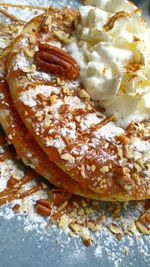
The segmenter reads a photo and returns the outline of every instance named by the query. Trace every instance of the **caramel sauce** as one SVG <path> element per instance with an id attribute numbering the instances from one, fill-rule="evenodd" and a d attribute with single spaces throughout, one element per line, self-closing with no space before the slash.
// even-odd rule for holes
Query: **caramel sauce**
<path id="1" fill-rule="evenodd" d="M 31 168 L 27 168 L 26 172 L 25 170 L 25 175 L 20 179 L 19 180 L 11 176 L 7 183 L 7 187 L 2 191 L 0 193 L 0 206 L 1 206 L 12 201 L 16 199 L 22 199 L 33 194 L 38 191 L 42 189 L 42 183 L 38 183 L 34 186 L 33 186 L 29 189 L 25 191 L 22 186 L 36 179 L 37 175 Z M 2 145 L 4 149 L 4 151 L 0 156 L 0 162 L 3 162 L 5 165 L 5 161 L 9 159 L 16 161 L 16 154 L 14 150 L 13 150 L 11 146 L 7 147 L 5 146 L 6 144 L 5 137 L 2 133 L 0 136 L 0 145 Z"/>

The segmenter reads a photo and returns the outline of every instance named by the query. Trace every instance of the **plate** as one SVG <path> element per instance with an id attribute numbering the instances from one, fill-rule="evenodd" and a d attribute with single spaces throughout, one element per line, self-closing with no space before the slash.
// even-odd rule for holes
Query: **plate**
<path id="1" fill-rule="evenodd" d="M 1 241 L 0 246 L 0 267 L 7 267 L 50 267 L 102 267 L 146 267 L 150 265 L 150 239 L 146 236 L 141 237 L 140 239 L 132 238 L 125 236 L 122 241 L 117 240 L 111 233 L 104 231 L 95 236 L 95 244 L 88 248 L 84 246 L 79 237 L 71 238 L 60 230 L 55 228 L 51 231 L 43 230 L 39 229 L 37 221 L 34 230 L 27 229 L 25 223 L 26 216 L 23 218 L 15 216 L 9 220 L 4 219 L 0 212 L 0 237 Z M 23 4 L 65 6 L 72 6 L 76 7 L 80 4 L 79 1 L 64 0 L 60 1 L 44 0 L 27 0 L 29 1 L 22 0 L 20 4 Z M 131 214 L 134 209 L 136 203 L 131 203 L 130 212 Z M 14 1 L 1 1 L 3 2 L 20 3 L 20 1 Z M 128 251 L 128 256 L 126 255 L 126 251 Z M 106 204 L 102 203 L 103 207 Z"/>

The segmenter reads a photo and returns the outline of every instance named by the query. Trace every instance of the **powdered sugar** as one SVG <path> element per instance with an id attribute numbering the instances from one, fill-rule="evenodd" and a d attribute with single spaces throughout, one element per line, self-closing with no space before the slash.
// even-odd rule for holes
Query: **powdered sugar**
<path id="1" fill-rule="evenodd" d="M 19 167 L 15 165 L 13 160 L 12 160 L 9 159 L 4 162 L 0 162 L 0 191 L 4 190 L 6 187 L 8 181 L 11 176 L 14 177 L 19 180 L 22 176 L 23 178 L 24 172 L 20 169 L 19 168 Z"/>
<path id="2" fill-rule="evenodd" d="M 91 125 L 94 125 L 100 122 L 101 120 L 102 122 L 102 118 L 99 118 L 94 112 L 93 114 L 89 114 L 82 119 L 81 120 L 80 124 L 81 128 L 83 131 L 88 129 Z"/>
<path id="3" fill-rule="evenodd" d="M 27 106 L 31 107 L 35 107 L 37 104 L 37 95 L 40 94 L 41 94 L 46 97 L 50 96 L 53 93 L 58 94 L 60 89 L 57 87 L 50 86 L 44 85 L 40 85 L 36 87 L 32 89 L 33 88 L 30 88 L 26 91 L 24 91 L 21 93 L 19 98 L 22 102 L 24 104 Z"/>
<path id="4" fill-rule="evenodd" d="M 26 58 L 23 53 L 22 54 L 18 54 L 16 58 L 15 64 L 13 69 L 16 70 L 23 68 L 29 68 L 30 64 L 30 63 Z"/>
<path id="5" fill-rule="evenodd" d="M 116 125 L 112 122 L 110 122 L 105 125 L 101 127 L 101 128 L 94 132 L 94 134 L 96 138 L 100 138 L 102 137 L 109 141 L 112 141 L 115 136 L 121 134 L 125 133 L 124 132 L 124 130 L 122 128 L 115 126 Z"/>
<path id="6" fill-rule="evenodd" d="M 68 122 L 70 123 L 66 124 L 65 128 L 61 128 L 60 132 L 62 136 L 68 136 L 72 139 L 75 139 L 76 137 L 76 124 L 73 122 Z"/>
<path id="7" fill-rule="evenodd" d="M 50 146 L 54 147 L 58 149 L 64 149 L 65 148 L 65 144 L 63 140 L 59 139 L 53 139 L 53 140 L 46 138 L 46 142 L 45 140 L 46 146 Z"/>

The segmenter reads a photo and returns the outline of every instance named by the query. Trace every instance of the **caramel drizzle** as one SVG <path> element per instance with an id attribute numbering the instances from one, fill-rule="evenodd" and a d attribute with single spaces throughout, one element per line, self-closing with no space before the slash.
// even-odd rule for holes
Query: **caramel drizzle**
<path id="1" fill-rule="evenodd" d="M 37 176 L 37 175 L 32 169 L 28 168 L 27 167 L 26 174 L 19 180 L 18 180 L 12 177 L 8 180 L 7 186 L 4 190 L 0 192 L 0 206 L 1 206 L 12 201 L 16 199 L 22 199 L 37 192 L 43 188 L 41 183 L 40 182 L 29 189 L 23 192 L 22 193 L 23 188 L 23 184 L 24 185 L 35 179 Z M 10 159 L 15 160 L 16 154 L 10 149 L 7 151 L 6 149 L 3 154 L 0 155 L 0 162 L 4 162 L 5 160 Z M 0 135 L 0 145 L 2 140 L 3 145 L 5 144 L 4 140 L 2 135 Z M 13 180 L 13 183 L 10 182 Z"/>
<path id="2" fill-rule="evenodd" d="M 20 24 L 24 24 L 24 21 L 19 19 L 15 16 L 6 11 L 7 10 L 0 9 L 0 13 L 1 13 L 5 16 L 11 19 L 12 21 L 17 22 Z"/>
<path id="3" fill-rule="evenodd" d="M 99 122 L 100 123 L 95 124 L 92 126 L 90 127 L 94 130 L 99 129 L 104 126 L 110 122 L 114 121 L 116 117 L 113 115 L 113 116 L 106 118 Z"/>
<path id="4" fill-rule="evenodd" d="M 35 6 L 29 5 L 25 5 L 13 4 L 5 3 L 1 3 L 0 6 L 7 7 L 21 8 L 22 9 L 27 8 L 41 10 L 46 10 L 49 8 L 45 7 Z"/>
<path id="5" fill-rule="evenodd" d="M 1 192 L 0 193 L 0 206 L 1 206 L 12 201 L 16 199 L 22 199 L 26 197 L 35 193 L 41 189 L 42 189 L 42 185 L 40 184 L 38 184 L 34 186 L 30 189 L 22 193 L 19 193 L 19 190 L 21 189 L 14 189 L 14 188 L 10 190 L 11 189 L 6 189 Z"/>

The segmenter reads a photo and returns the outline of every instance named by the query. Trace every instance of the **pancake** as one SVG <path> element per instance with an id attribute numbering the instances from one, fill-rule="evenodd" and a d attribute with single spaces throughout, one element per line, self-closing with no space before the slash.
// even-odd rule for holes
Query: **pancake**
<path id="1" fill-rule="evenodd" d="M 14 106 L 9 92 L 7 83 L 5 79 L 5 67 L 7 60 L 8 55 L 11 49 L 11 42 L 14 36 L 13 31 L 14 27 L 9 27 L 9 34 L 11 37 L 9 40 L 9 46 L 2 49 L 1 55 L 0 57 L 1 61 L 0 84 L 0 122 L 3 128 L 7 135 L 8 142 L 14 145 L 18 156 L 22 159 L 25 165 L 29 166 L 33 169 L 39 174 L 45 178 L 51 183 L 59 188 L 63 188 L 69 192 L 90 198 L 101 199 L 101 196 L 89 190 L 81 188 L 79 184 L 73 180 L 66 174 L 62 171 L 53 163 L 49 161 L 46 155 L 31 136 L 23 124 Z M 17 23 L 10 24 L 17 28 L 19 24 L 17 20 Z M 5 27 L 4 30 L 5 33 Z"/>
<path id="2" fill-rule="evenodd" d="M 1 98 L 0 111 L 0 122 L 7 135 L 8 142 L 14 145 L 18 156 L 22 159 L 25 165 L 29 166 L 33 169 L 39 174 L 45 178 L 51 183 L 59 188 L 63 188 L 70 193 L 79 195 L 95 199 L 101 199 L 102 196 L 90 191 L 91 190 L 82 189 L 78 183 L 73 180 L 65 173 L 58 168 L 54 163 L 49 161 L 48 157 L 46 155 L 30 135 L 20 119 L 20 118 L 13 105 L 12 100 L 10 96 L 7 84 L 5 81 L 1 81 L 0 86 L 0 94 Z"/>
<path id="3" fill-rule="evenodd" d="M 119 200 L 144 199 L 149 198 L 150 194 L 149 163 L 149 155 L 150 151 L 149 146 L 150 126 L 149 121 L 130 124 L 126 130 L 116 125 L 113 118 L 106 117 L 103 110 L 98 110 L 92 102 L 77 78 L 78 76 L 78 68 L 74 60 L 65 52 L 67 44 L 70 42 L 73 32 L 73 25 L 78 17 L 78 11 L 66 9 L 51 9 L 47 14 L 36 17 L 29 22 L 20 36 L 16 38 L 7 65 L 7 79 L 10 91 L 12 97 L 16 108 L 28 130 L 49 157 L 49 160 L 54 162 L 60 168 L 75 180 L 83 188 L 87 188 L 101 195 L 103 199 L 112 200 Z M 148 150 L 139 152 L 137 158 L 136 143 L 140 143 Z"/>

